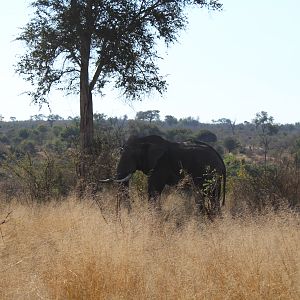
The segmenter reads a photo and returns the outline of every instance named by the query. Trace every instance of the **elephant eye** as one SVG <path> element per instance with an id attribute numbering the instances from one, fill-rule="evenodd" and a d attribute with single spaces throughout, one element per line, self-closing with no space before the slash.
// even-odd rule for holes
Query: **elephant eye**
<path id="1" fill-rule="evenodd" d="M 124 150 L 124 147 L 119 147 L 119 151 L 121 154 Z"/>

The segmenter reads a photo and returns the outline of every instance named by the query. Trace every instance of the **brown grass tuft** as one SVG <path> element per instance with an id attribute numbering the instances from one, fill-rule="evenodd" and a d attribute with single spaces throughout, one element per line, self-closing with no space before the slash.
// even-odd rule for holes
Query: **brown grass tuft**
<path id="1" fill-rule="evenodd" d="M 129 216 L 124 211 L 119 219 L 107 213 L 104 218 L 97 205 L 89 200 L 81 201 L 71 198 L 61 203 L 53 202 L 48 204 L 27 206 L 19 203 L 2 204 L 0 208 L 0 223 L 10 210 L 14 210 L 6 223 L 1 225 L 3 238 L 0 242 L 0 299 L 192 299 L 300 299 L 300 236 L 298 216 L 285 212 L 254 218 L 235 219 L 225 217 L 212 223 L 200 222 L 194 217 L 189 221 L 182 222 L 182 216 L 177 212 L 171 221 L 148 211 L 145 206 L 135 208 Z M 180 225 L 172 220 L 180 217 Z M 167 202 L 173 200 L 168 197 Z"/>

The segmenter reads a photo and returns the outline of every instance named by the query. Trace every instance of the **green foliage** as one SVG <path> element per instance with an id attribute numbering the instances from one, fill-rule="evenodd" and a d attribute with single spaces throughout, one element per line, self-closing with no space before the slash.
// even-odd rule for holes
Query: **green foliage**
<path id="1" fill-rule="evenodd" d="M 161 111 L 157 110 L 149 110 L 147 111 L 140 111 L 136 113 L 136 120 L 147 121 L 149 121 L 151 123 L 153 121 L 158 121 L 160 119 L 159 112 Z"/>
<path id="2" fill-rule="evenodd" d="M 174 126 L 178 124 L 178 122 L 177 118 L 174 118 L 176 117 L 170 115 L 166 115 L 165 118 L 164 122 L 169 126 Z"/>
<path id="3" fill-rule="evenodd" d="M 152 135 L 156 135 L 163 136 L 164 134 L 160 128 L 155 124 L 142 121 L 132 120 L 130 120 L 128 124 L 128 134 L 134 136 L 139 136 L 139 137 L 143 136 Z"/>
<path id="4" fill-rule="evenodd" d="M 264 136 L 267 135 L 271 136 L 278 133 L 279 127 L 278 125 L 274 124 L 274 119 L 272 116 L 268 116 L 268 113 L 264 111 L 260 112 L 262 113 L 258 113 L 257 112 L 256 117 L 253 121 L 253 122 L 256 126 L 256 128 L 260 130 L 260 135 Z"/>
<path id="5" fill-rule="evenodd" d="M 17 39 L 24 42 L 25 53 L 19 60 L 16 71 L 37 88 L 33 91 L 28 93 L 33 97 L 33 101 L 41 103 L 47 102 L 46 96 L 53 87 L 64 90 L 68 93 L 79 91 L 79 76 L 86 76 L 90 73 L 91 79 L 85 77 L 90 92 L 94 90 L 101 92 L 104 86 L 109 82 L 114 80 L 116 88 L 120 88 L 124 92 L 124 96 L 135 99 L 141 99 L 143 94 L 155 90 L 162 92 L 166 86 L 166 82 L 159 74 L 159 69 L 156 63 L 158 56 L 156 49 L 157 41 L 162 40 L 168 45 L 176 41 L 179 31 L 185 27 L 187 21 L 184 8 L 193 5 L 205 6 L 211 9 L 221 9 L 222 5 L 216 1 L 174 1 L 149 1 L 145 2 L 133 1 L 77 1 L 37 0 L 32 2 L 34 16 L 23 28 Z M 80 72 L 78 70 L 86 71 L 86 67 L 90 72 Z"/>
<path id="6" fill-rule="evenodd" d="M 238 159 L 235 155 L 230 154 L 225 156 L 224 160 L 226 165 L 227 171 L 228 183 L 227 188 L 232 201 L 231 206 L 232 212 L 235 214 L 249 213 L 261 213 L 270 208 L 276 210 L 282 207 L 296 209 L 296 210 L 300 208 L 300 174 L 299 169 L 289 162 L 278 162 L 270 165 L 258 164 L 252 162 Z"/>
<path id="7" fill-rule="evenodd" d="M 62 120 L 63 118 L 58 115 L 50 114 L 47 118 L 47 120 L 49 123 L 51 127 L 52 127 L 55 121 Z"/>
<path id="8" fill-rule="evenodd" d="M 44 152 L 34 158 L 27 152 L 27 154 L 19 157 L 14 155 L 9 155 L 3 166 L 6 171 L 8 176 L 12 176 L 15 180 L 22 188 L 24 192 L 28 195 L 31 200 L 40 201 L 46 201 L 54 198 L 58 199 L 62 196 L 66 196 L 70 190 L 74 187 L 75 181 L 74 173 L 68 172 L 72 169 L 68 165 L 71 161 L 64 159 L 64 160 Z"/>
<path id="9" fill-rule="evenodd" d="M 192 118 L 194 117 L 186 117 L 188 118 L 183 118 L 179 120 L 179 125 L 182 127 L 194 128 L 198 126 L 199 126 L 199 120 L 197 119 Z"/>
<path id="10" fill-rule="evenodd" d="M 148 198 L 148 194 L 147 191 L 148 185 L 147 176 L 140 171 L 138 171 L 134 173 L 131 181 L 131 188 L 135 189 L 137 192 L 139 197 L 146 200 Z"/>
<path id="11" fill-rule="evenodd" d="M 33 141 L 31 141 L 25 140 L 27 141 L 22 141 L 19 146 L 18 149 L 23 153 L 28 153 L 32 155 L 34 155 L 36 153 L 36 149 L 35 145 Z"/>
<path id="12" fill-rule="evenodd" d="M 39 125 L 37 128 L 37 129 L 41 134 L 45 134 L 48 130 L 48 128 L 44 125 Z"/>
<path id="13" fill-rule="evenodd" d="M 239 147 L 239 143 L 235 138 L 231 137 L 227 137 L 225 138 L 223 143 L 225 148 L 226 148 L 229 153 L 231 153 L 231 152 Z"/>
<path id="14" fill-rule="evenodd" d="M 298 169 L 299 167 L 300 169 L 300 138 L 295 141 L 293 146 L 291 152 L 294 158 L 295 163 Z"/>
<path id="15" fill-rule="evenodd" d="M 6 135 L 4 135 L 0 137 L 0 142 L 5 144 L 9 144 L 10 142 L 10 141 Z"/>
<path id="16" fill-rule="evenodd" d="M 175 129 L 170 129 L 166 131 L 166 138 L 170 140 L 171 141 L 175 141 L 180 142 L 188 140 L 193 138 L 193 132 L 191 129 L 187 128 L 173 128 Z"/>
<path id="17" fill-rule="evenodd" d="M 28 129 L 24 128 L 22 129 L 20 129 L 19 133 L 19 137 L 23 139 L 27 139 L 29 137 L 30 133 Z"/>
<path id="18" fill-rule="evenodd" d="M 92 151 L 92 156 L 86 159 L 88 182 L 95 191 L 103 188 L 103 184 L 98 184 L 98 180 L 114 176 L 119 156 L 119 149 L 130 135 L 144 136 L 151 134 L 157 134 L 173 141 L 185 141 L 196 138 L 197 134 L 209 131 L 218 136 L 218 141 L 214 146 L 219 153 L 223 154 L 227 140 L 239 141 L 240 145 L 238 154 L 234 155 L 230 153 L 225 155 L 228 179 L 228 184 L 227 188 L 229 196 L 237 210 L 242 210 L 244 206 L 253 211 L 258 211 L 266 207 L 276 207 L 276 202 L 292 207 L 297 207 L 299 185 L 300 153 L 300 125 L 295 123 L 292 127 L 288 124 L 280 126 L 280 131 L 275 135 L 266 135 L 271 139 L 268 163 L 264 166 L 263 150 L 260 138 L 261 128 L 256 128 L 255 123 L 246 122 L 235 125 L 235 136 L 232 135 L 232 131 L 228 123 L 205 124 L 193 121 L 192 117 L 186 119 L 190 121 L 185 128 L 176 118 L 170 116 L 163 121 L 153 120 L 150 125 L 149 121 L 130 120 L 125 116 L 121 118 L 109 117 L 102 114 L 95 114 L 95 146 Z M 31 178 L 31 182 L 35 182 L 32 178 L 40 179 L 38 195 L 46 195 L 42 190 L 48 190 L 42 179 L 49 170 L 58 168 L 64 188 L 59 188 L 58 178 L 55 182 L 50 180 L 50 185 L 57 186 L 46 193 L 58 197 L 58 194 L 64 195 L 73 189 L 78 174 L 79 160 L 82 158 L 78 149 L 80 119 L 76 117 L 68 120 L 57 120 L 53 127 L 47 120 L 41 120 L 42 116 L 37 115 L 38 120 L 14 121 L 14 127 L 11 122 L 1 122 L 0 145 L 0 183 L 1 191 L 7 193 L 9 199 L 14 190 L 24 189 L 31 198 L 35 198 L 34 193 L 29 191 L 34 184 L 24 183 Z M 8 171 L 3 170 L 3 165 L 9 164 L 10 168 L 19 168 L 19 174 L 22 165 L 29 167 L 28 154 L 32 162 L 31 168 L 34 176 L 30 177 L 23 172 L 21 176 L 14 175 L 10 178 Z M 133 179 L 133 186 L 141 196 L 145 187 L 140 175 Z M 46 164 L 47 160 L 43 154 L 45 150 L 49 158 L 53 158 L 55 167 L 51 167 L 51 163 Z M 8 159 L 9 152 L 14 159 Z M 196 127 L 190 127 L 191 123 Z"/>
<path id="19" fill-rule="evenodd" d="M 63 129 L 61 126 L 54 126 L 53 129 L 53 131 L 52 131 L 55 137 L 58 137 L 61 133 Z"/>
<path id="20" fill-rule="evenodd" d="M 238 176 L 239 172 L 244 164 L 245 162 L 242 160 L 237 159 L 235 155 L 231 154 L 226 154 L 223 159 L 226 166 L 227 173 L 227 177 L 229 178 Z"/>
<path id="21" fill-rule="evenodd" d="M 194 134 L 195 139 L 201 141 L 209 143 L 213 143 L 217 142 L 217 137 L 214 133 L 209 130 L 205 129 L 203 129 Z"/>
<path id="22" fill-rule="evenodd" d="M 67 145 L 71 147 L 71 146 L 78 145 L 79 137 L 79 127 L 75 126 L 69 126 L 65 128 L 61 131 L 61 137 L 67 144 Z"/>

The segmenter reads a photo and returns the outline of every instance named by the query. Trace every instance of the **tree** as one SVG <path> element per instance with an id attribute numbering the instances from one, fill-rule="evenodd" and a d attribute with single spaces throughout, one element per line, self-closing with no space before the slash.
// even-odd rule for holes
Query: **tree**
<path id="1" fill-rule="evenodd" d="M 264 153 L 264 161 L 265 169 L 266 171 L 267 157 L 267 152 L 268 154 L 271 139 L 271 135 L 272 136 L 278 133 L 279 127 L 277 124 L 274 124 L 274 119 L 272 116 L 268 116 L 268 113 L 264 111 L 259 112 L 261 113 L 256 113 L 256 116 L 254 120 L 253 118 L 253 123 L 254 123 L 259 134 L 260 142 L 263 147 Z"/>
<path id="2" fill-rule="evenodd" d="M 208 130 L 201 130 L 195 134 L 195 139 L 201 141 L 211 143 L 209 142 L 213 143 L 217 141 L 217 136 L 212 132 Z"/>
<path id="3" fill-rule="evenodd" d="M 178 124 L 178 122 L 177 118 L 173 117 L 175 116 L 170 115 L 166 115 L 165 118 L 165 120 L 164 120 L 167 125 L 169 126 L 173 126 Z"/>
<path id="4" fill-rule="evenodd" d="M 226 148 L 229 153 L 230 153 L 234 150 L 239 147 L 239 143 L 235 138 L 231 137 L 227 137 L 225 138 L 223 143 L 225 148 Z"/>
<path id="5" fill-rule="evenodd" d="M 300 163 L 300 139 L 298 138 L 294 143 L 293 150 L 292 148 L 292 153 L 294 157 L 296 168 L 299 169 Z"/>
<path id="6" fill-rule="evenodd" d="M 10 119 L 13 124 L 14 127 L 14 123 L 16 122 L 16 117 L 12 117 L 14 116 L 10 117 Z"/>
<path id="7" fill-rule="evenodd" d="M 45 119 L 46 117 L 42 114 L 35 114 L 37 115 L 30 116 L 30 120 L 41 121 Z"/>
<path id="8" fill-rule="evenodd" d="M 37 88 L 29 92 L 34 102 L 40 104 L 47 103 L 47 96 L 52 88 L 62 89 L 68 93 L 76 92 L 80 94 L 80 141 L 82 150 L 89 153 L 93 139 L 93 104 L 92 95 L 96 92 L 102 92 L 107 83 L 111 83 L 122 92 L 123 96 L 130 100 L 141 100 L 145 94 L 155 91 L 162 93 L 166 88 L 166 82 L 159 72 L 157 61 L 159 57 L 156 50 L 157 42 L 162 39 L 168 46 L 176 41 L 180 30 L 184 29 L 187 23 L 185 9 L 189 6 L 197 6 L 215 10 L 220 10 L 223 6 L 216 0 L 151 0 L 147 1 L 129 0 L 120 1 L 114 0 L 36 0 L 31 3 L 35 11 L 34 17 L 26 24 L 17 40 L 24 42 L 26 51 L 17 64 L 16 71 Z"/>
<path id="9" fill-rule="evenodd" d="M 159 110 L 150 110 L 146 111 L 141 111 L 137 112 L 136 117 L 137 120 L 149 121 L 149 123 L 150 123 L 155 120 L 159 120 L 160 119 Z"/>
<path id="10" fill-rule="evenodd" d="M 163 133 L 158 126 L 155 125 L 150 123 L 141 122 L 137 120 L 130 120 L 128 124 L 128 132 L 130 135 L 139 136 L 139 137 L 143 136 L 152 135 L 156 135 L 163 136 Z"/>
<path id="11" fill-rule="evenodd" d="M 172 141 L 181 142 L 189 140 L 193 138 L 193 132 L 191 129 L 187 128 L 174 128 L 166 131 L 166 138 Z"/>
<path id="12" fill-rule="evenodd" d="M 60 116 L 56 114 L 57 115 L 51 114 L 47 117 L 47 119 L 48 123 L 49 121 L 50 127 L 53 127 L 54 122 L 59 120 L 63 120 L 64 119 Z"/>
<path id="13" fill-rule="evenodd" d="M 199 124 L 199 119 L 194 119 L 194 118 L 190 116 L 186 118 L 181 118 L 179 121 L 179 122 L 181 126 L 194 128 L 198 126 Z"/>
<path id="14" fill-rule="evenodd" d="M 233 136 L 234 134 L 235 136 L 235 129 L 236 121 L 233 121 L 227 118 L 221 118 L 217 120 L 212 120 L 213 123 L 220 124 L 224 124 L 229 126 L 231 130 Z"/>
<path id="15" fill-rule="evenodd" d="M 29 137 L 30 133 L 28 129 L 24 128 L 22 128 L 19 132 L 19 137 L 23 139 L 27 139 Z"/>

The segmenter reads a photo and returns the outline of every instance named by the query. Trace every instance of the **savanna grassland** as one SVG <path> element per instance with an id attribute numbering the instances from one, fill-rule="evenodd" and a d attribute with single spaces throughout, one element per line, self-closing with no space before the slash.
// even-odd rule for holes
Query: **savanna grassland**
<path id="1" fill-rule="evenodd" d="M 97 203 L 88 198 L 81 200 L 71 197 L 62 202 L 52 201 L 43 204 L 27 203 L 19 200 L 0 205 L 0 216 L 1 229 L 0 252 L 0 299 L 300 299 L 300 231 L 299 216 L 287 211 L 265 213 L 258 216 L 247 216 L 234 218 L 225 212 L 222 218 L 213 222 L 207 221 L 190 211 L 177 195 L 164 196 L 162 212 L 156 213 L 148 209 L 144 203 L 136 199 L 133 209 L 129 216 L 124 209 L 117 218 L 115 211 L 115 198 L 110 194 L 103 194 Z"/>
<path id="2" fill-rule="evenodd" d="M 78 119 L 49 121 L 2 122 L 0 136 L 0 299 L 176 299 L 300 299 L 300 123 L 277 126 L 278 132 L 273 131 L 264 135 L 256 123 L 237 124 L 226 119 L 221 119 L 213 124 L 202 124 L 191 118 L 178 120 L 170 115 L 165 121 L 134 120 L 107 118 L 102 115 L 95 115 L 95 126 L 97 136 L 94 157 L 86 159 L 89 170 L 87 185 L 82 187 L 78 171 L 78 161 L 83 158 L 78 151 L 79 129 Z M 148 208 L 146 192 L 146 177 L 136 172 L 131 181 L 130 199 L 132 207 L 130 215 L 123 206 L 120 213 L 116 215 L 116 202 L 117 186 L 104 186 L 97 180 L 113 176 L 120 156 L 119 148 L 129 135 L 145 136 L 151 134 L 157 134 L 172 141 L 184 141 L 192 139 L 209 142 L 223 155 L 227 170 L 226 204 L 221 217 L 213 222 L 198 213 L 193 200 L 182 196 L 180 186 L 164 191 L 161 203 L 163 209 L 158 212 Z M 269 128 L 275 128 L 271 118 L 267 118 Z"/>

